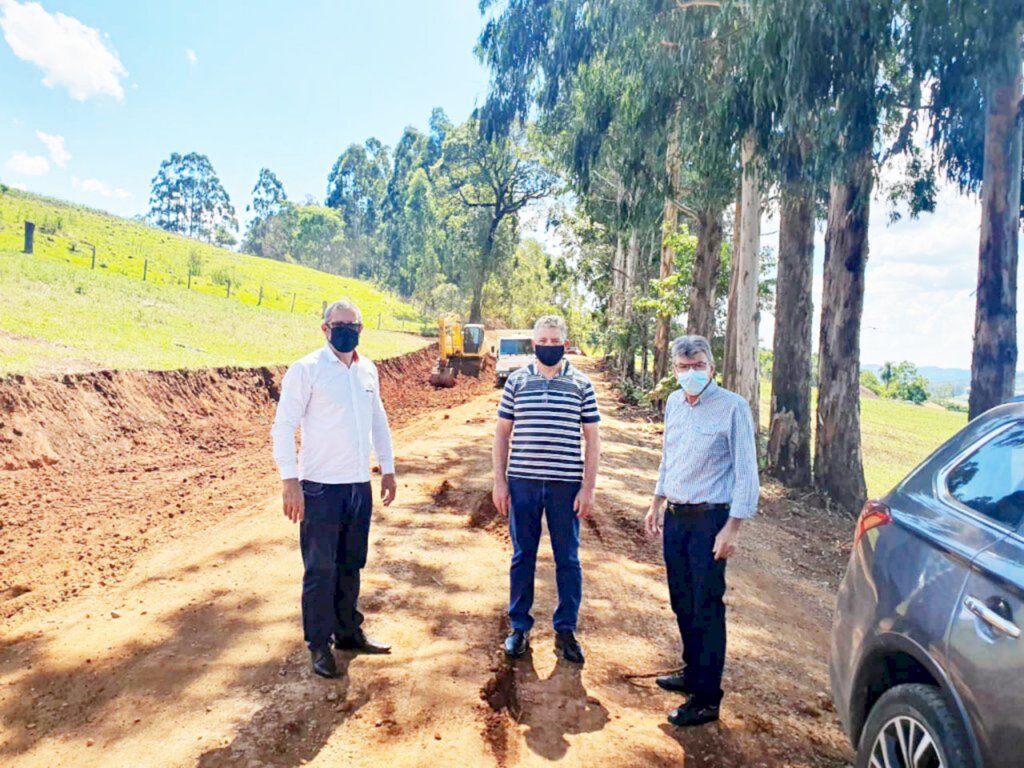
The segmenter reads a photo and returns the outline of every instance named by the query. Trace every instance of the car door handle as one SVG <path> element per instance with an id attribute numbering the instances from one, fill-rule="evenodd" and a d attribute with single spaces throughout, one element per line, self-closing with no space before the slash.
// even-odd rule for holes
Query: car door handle
<path id="1" fill-rule="evenodd" d="M 973 614 L 996 630 L 1009 637 L 1016 639 L 1021 636 L 1021 629 L 1015 624 L 990 608 L 981 600 L 972 596 L 967 596 L 964 601 L 965 607 Z"/>

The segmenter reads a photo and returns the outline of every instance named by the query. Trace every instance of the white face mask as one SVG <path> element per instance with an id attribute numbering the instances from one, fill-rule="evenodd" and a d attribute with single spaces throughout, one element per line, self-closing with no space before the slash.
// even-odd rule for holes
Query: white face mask
<path id="1" fill-rule="evenodd" d="M 703 392 L 709 383 L 710 379 L 709 371 L 688 370 L 688 371 L 676 374 L 677 380 L 684 391 L 688 394 L 694 396 L 698 395 Z"/>

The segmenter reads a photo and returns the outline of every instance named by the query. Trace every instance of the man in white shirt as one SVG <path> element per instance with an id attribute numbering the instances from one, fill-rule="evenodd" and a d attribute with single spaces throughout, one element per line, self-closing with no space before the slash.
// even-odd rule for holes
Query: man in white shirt
<path id="1" fill-rule="evenodd" d="M 361 570 L 366 562 L 372 502 L 370 479 L 370 451 L 374 452 L 382 471 L 381 494 L 383 506 L 390 506 L 396 494 L 394 458 L 388 420 L 382 404 L 377 370 L 373 362 L 355 352 L 362 327 L 360 309 L 345 299 L 327 306 L 321 328 L 328 343 L 290 366 L 283 379 L 276 416 L 272 430 L 274 456 L 281 472 L 284 515 L 300 525 L 300 544 L 304 566 L 302 609 L 304 636 L 311 653 L 313 672 L 324 677 L 338 677 L 338 670 L 330 647 L 372 653 L 387 653 L 391 647 L 369 639 L 362 630 L 363 616 L 357 609 Z M 296 459 L 295 430 L 301 425 L 301 449 Z"/>

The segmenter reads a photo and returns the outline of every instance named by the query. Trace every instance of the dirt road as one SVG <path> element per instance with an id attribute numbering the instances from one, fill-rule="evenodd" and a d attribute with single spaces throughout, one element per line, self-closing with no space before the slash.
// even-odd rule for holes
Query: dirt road
<path id="1" fill-rule="evenodd" d="M 510 545 L 489 501 L 489 441 L 497 393 L 489 390 L 463 405 L 429 413 L 395 431 L 400 495 L 395 507 L 376 510 L 362 602 L 369 632 L 395 644 L 389 657 L 339 656 L 345 675 L 332 682 L 310 676 L 299 624 L 300 561 L 294 529 L 262 485 L 219 522 L 194 536 L 182 532 L 144 554 L 115 586 L 87 588 L 75 598 L 11 619 L 0 637 L 0 764 L 14 766 L 488 766 L 544 765 L 843 766 L 851 757 L 827 701 L 826 653 L 830 610 L 847 532 L 822 513 L 767 486 L 761 518 L 744 528 L 742 549 L 730 567 L 730 651 L 723 722 L 694 731 L 678 732 L 663 720 L 678 699 L 655 688 L 650 674 L 676 666 L 679 650 L 658 545 L 643 539 L 640 522 L 658 464 L 659 427 L 622 409 L 592 363 L 583 363 L 596 382 L 603 413 L 604 455 L 597 510 L 583 537 L 584 596 L 579 634 L 589 657 L 583 670 L 554 659 L 549 616 L 555 605 L 553 564 L 549 550 L 540 558 L 532 656 L 508 665 L 496 650 L 507 628 L 504 614 Z"/>

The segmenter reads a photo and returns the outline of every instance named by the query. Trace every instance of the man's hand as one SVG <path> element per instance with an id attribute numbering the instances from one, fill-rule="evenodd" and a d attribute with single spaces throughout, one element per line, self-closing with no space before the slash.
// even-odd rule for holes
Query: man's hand
<path id="1" fill-rule="evenodd" d="M 653 501 L 645 517 L 644 522 L 645 531 L 649 537 L 653 538 L 660 534 L 662 530 L 661 517 L 661 505 Z"/>
<path id="2" fill-rule="evenodd" d="M 283 510 L 286 517 L 294 523 L 300 522 L 303 518 L 304 514 L 304 495 L 298 478 L 292 478 L 283 480 L 282 487 Z"/>
<path id="3" fill-rule="evenodd" d="M 384 507 L 389 507 L 395 498 L 397 493 L 397 488 L 396 475 L 392 473 L 382 475 L 381 486 L 381 499 Z"/>
<path id="4" fill-rule="evenodd" d="M 595 492 L 594 489 L 589 489 L 583 486 L 576 496 L 573 509 L 577 514 L 577 518 L 584 519 L 589 517 L 593 509 Z"/>
<path id="5" fill-rule="evenodd" d="M 508 517 L 511 502 L 510 493 L 507 482 L 503 479 L 496 478 L 494 484 L 492 498 L 494 505 L 502 516 Z"/>
<path id="6" fill-rule="evenodd" d="M 713 550 L 715 560 L 727 560 L 736 550 L 741 521 L 737 518 L 730 517 L 726 525 L 719 533 L 715 539 Z"/>

